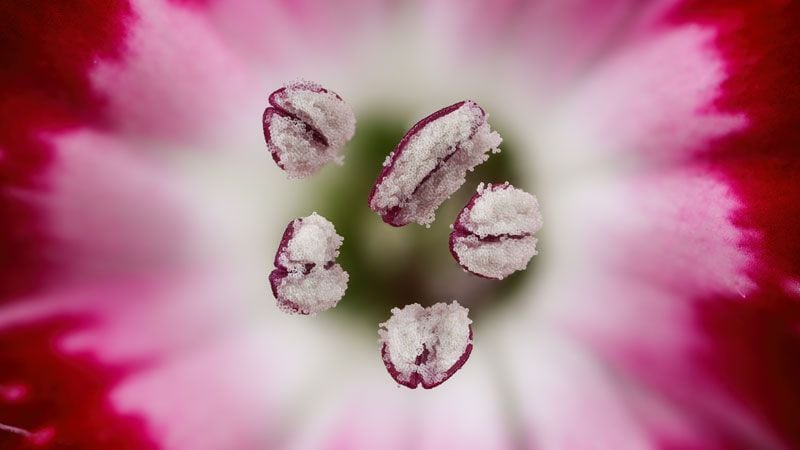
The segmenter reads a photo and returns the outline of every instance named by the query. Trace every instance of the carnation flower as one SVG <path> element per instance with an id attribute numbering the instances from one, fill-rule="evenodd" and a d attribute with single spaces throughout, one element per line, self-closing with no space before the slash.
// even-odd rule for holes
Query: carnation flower
<path id="1" fill-rule="evenodd" d="M 423 1 L 83 0 L 75 2 L 7 1 L 0 10 L 0 447 L 106 449 L 550 449 L 800 449 L 800 180 L 800 115 L 799 6 L 793 2 L 580 0 L 502 1 Z M 464 185 L 439 207 L 431 227 L 390 227 L 366 205 L 369 193 L 390 152 L 420 117 L 469 98 L 490 116 L 491 130 L 503 135 L 502 150 L 465 177 Z M 537 197 L 544 221 L 529 265 L 497 282 L 465 273 L 449 252 L 449 228 L 480 183 L 510 184 Z M 345 99 L 358 122 L 353 136 L 341 129 L 326 160 L 345 162 L 300 168 L 301 179 L 288 179 L 265 146 L 262 116 L 271 92 L 296 79 L 311 79 Z M 460 344 L 472 345 L 468 363 L 434 390 L 403 389 L 388 374 L 377 332 L 397 308 L 455 302 L 469 309 L 469 319 L 458 321 Z M 312 315 L 288 315 L 276 307 L 268 278 L 286 223 L 315 212 L 329 220 L 344 241 L 335 263 L 350 275 L 338 306 Z M 404 375 L 440 382 L 459 349 L 448 348 L 450 358 L 415 362 L 396 353 Z M 416 335 L 430 353 L 432 328 L 423 324 Z"/>

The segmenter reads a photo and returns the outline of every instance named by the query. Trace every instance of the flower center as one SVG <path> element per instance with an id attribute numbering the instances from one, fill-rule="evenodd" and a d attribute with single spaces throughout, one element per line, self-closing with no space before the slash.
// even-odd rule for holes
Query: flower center
<path id="1" fill-rule="evenodd" d="M 363 114 L 355 136 L 346 149 L 344 166 L 322 173 L 308 181 L 311 187 L 303 210 L 315 211 L 332 221 L 344 241 L 337 261 L 350 273 L 350 283 L 345 298 L 330 314 L 356 315 L 380 322 L 388 318 L 390 309 L 416 302 L 428 307 L 435 303 L 457 300 L 476 317 L 488 311 L 507 305 L 513 294 L 536 269 L 538 258 L 534 258 L 526 271 L 520 271 L 502 282 L 483 279 L 464 272 L 452 258 L 448 245 L 449 235 L 457 214 L 474 192 L 480 182 L 502 183 L 507 181 L 532 191 L 536 188 L 530 185 L 531 174 L 521 173 L 514 157 L 520 149 L 514 147 L 513 137 L 504 133 L 503 151 L 469 173 L 465 185 L 440 207 L 430 228 L 414 225 L 397 228 L 388 226 L 367 206 L 367 198 L 386 157 L 404 135 L 407 125 L 400 121 Z"/>

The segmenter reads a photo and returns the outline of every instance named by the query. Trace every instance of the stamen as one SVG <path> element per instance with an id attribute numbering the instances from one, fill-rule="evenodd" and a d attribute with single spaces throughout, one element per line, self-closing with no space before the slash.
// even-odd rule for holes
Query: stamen
<path id="1" fill-rule="evenodd" d="M 288 84 L 270 95 L 268 100 L 271 106 L 266 108 L 263 115 L 263 129 L 267 146 L 273 158 L 280 168 L 287 172 L 289 178 L 305 178 L 314 174 L 332 160 L 342 165 L 343 159 L 339 152 L 354 134 L 356 121 L 353 111 L 338 95 L 317 84 L 306 81 L 297 81 Z"/>
<path id="2" fill-rule="evenodd" d="M 481 182 L 476 193 L 458 215 L 450 237 L 450 247 L 451 253 L 458 263 L 466 270 L 481 277 L 501 280 L 516 271 L 524 270 L 531 259 L 538 253 L 536 248 L 537 240 L 534 236 L 542 227 L 542 218 L 536 197 L 508 184 L 485 186 Z"/>
<path id="3" fill-rule="evenodd" d="M 309 217 L 293 220 L 286 228 L 274 260 L 275 268 L 269 276 L 272 291 L 280 308 L 286 312 L 306 315 L 319 313 L 336 306 L 343 296 L 347 288 L 349 276 L 334 260 L 339 254 L 338 250 L 344 239 L 337 234 L 332 223 L 316 213 L 312 213 Z"/>
<path id="4" fill-rule="evenodd" d="M 382 357 L 389 373 L 399 384 L 414 389 L 420 384 L 426 389 L 436 387 L 448 379 L 465 364 L 472 350 L 472 336 L 471 321 L 468 317 L 469 310 L 454 301 L 450 304 L 439 303 L 427 308 L 417 304 L 406 305 L 403 309 L 393 308 L 391 318 L 380 326 L 379 333 Z"/>
<path id="5" fill-rule="evenodd" d="M 403 226 L 413 222 L 428 226 L 435 220 L 435 210 L 465 182 L 466 173 L 490 158 L 487 152 L 497 153 L 502 139 L 497 132 L 491 131 L 484 110 L 474 102 L 467 100 L 444 108 L 421 120 L 410 129 L 386 160 L 369 197 L 369 207 L 381 215 L 384 222 L 394 226 Z"/>

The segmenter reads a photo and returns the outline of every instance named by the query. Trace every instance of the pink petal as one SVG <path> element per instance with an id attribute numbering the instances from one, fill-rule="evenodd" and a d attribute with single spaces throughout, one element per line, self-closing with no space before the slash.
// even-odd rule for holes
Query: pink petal
<path id="1" fill-rule="evenodd" d="M 549 250 L 562 259 L 564 275 L 538 290 L 536 298 L 558 298 L 536 310 L 557 316 L 569 346 L 586 349 L 581 359 L 564 356 L 577 351 L 563 351 L 547 364 L 545 356 L 524 362 L 510 355 L 520 397 L 527 399 L 525 411 L 531 441 L 543 448 L 581 448 L 629 446 L 695 448 L 795 448 L 800 441 L 795 427 L 799 401 L 794 381 L 800 375 L 797 294 L 797 251 L 795 227 L 797 216 L 797 178 L 781 175 L 796 166 L 797 134 L 789 124 L 797 117 L 797 72 L 790 56 L 798 41 L 786 30 L 799 12 L 791 5 L 719 6 L 709 4 L 679 15 L 684 36 L 703 36 L 699 75 L 684 79 L 667 76 L 673 94 L 701 79 L 711 83 L 697 85 L 679 102 L 662 96 L 660 86 L 630 81 L 631 70 L 619 70 L 619 86 L 630 88 L 637 103 L 607 102 L 596 129 L 586 108 L 587 141 L 572 148 L 607 148 L 618 155 L 644 151 L 644 164 L 669 162 L 672 168 L 592 181 L 583 191 L 573 188 L 570 200 L 551 198 L 555 205 L 573 204 L 574 211 L 549 211 L 548 221 L 573 238 L 568 242 L 556 239 Z M 570 431 L 576 423 L 596 425 L 585 440 Z M 666 59 L 683 65 L 695 58 L 685 51 L 680 58 Z M 592 224 L 591 233 L 574 242 L 586 223 Z M 659 113 L 630 107 L 638 104 L 662 108 Z M 506 333 L 516 344 L 524 332 L 519 329 Z M 632 74 L 646 74 L 650 65 L 644 64 Z M 567 405 L 556 412 L 542 404 Z M 618 122 L 604 119 L 619 110 Z M 587 422 L 586 410 L 600 412 Z M 640 78 L 658 82 L 660 74 Z M 549 401 L 535 402 L 545 395 L 555 395 Z M 676 66 L 660 66 L 662 74 Z M 600 77 L 615 72 L 600 69 Z M 703 24 L 686 27 L 686 20 Z M 576 271 L 583 274 L 574 286 Z"/>
<path id="2" fill-rule="evenodd" d="M 135 0 L 130 5 L 136 17 L 129 21 L 126 39 L 126 50 L 118 60 L 102 61 L 91 69 L 92 86 L 106 99 L 109 125 L 116 132 L 202 148 L 218 145 L 242 129 L 241 119 L 249 113 L 260 114 L 259 99 L 249 94 L 251 87 L 259 84 L 246 64 L 219 36 L 203 15 L 171 2 Z"/>
<path id="3" fill-rule="evenodd" d="M 312 176 L 328 163 L 335 162 L 341 165 L 344 159 L 340 153 L 345 144 L 354 136 L 356 120 L 352 110 L 339 95 L 332 92 L 315 83 L 304 81 L 294 81 L 269 94 L 269 105 L 263 113 L 263 130 L 267 147 L 278 166 L 287 173 L 290 178 L 306 178 Z"/>
<path id="4" fill-rule="evenodd" d="M 0 38 L 4 43 L 0 52 L 4 67 L 0 77 L 0 96 L 3 100 L 0 106 L 0 207 L 5 213 L 0 225 L 0 299 L 34 290 L 46 269 L 43 246 L 44 239 L 37 210 L 17 194 L 21 191 L 42 189 L 38 177 L 51 158 L 51 147 L 40 140 L 40 132 L 69 129 L 81 125 L 102 123 L 102 100 L 92 89 L 86 71 L 96 60 L 118 58 L 121 53 L 125 28 L 122 22 L 129 17 L 130 10 L 126 4 L 88 1 L 80 5 L 65 6 L 53 4 L 41 5 L 33 15 L 26 5 L 8 3 L 0 7 Z"/>
<path id="5" fill-rule="evenodd" d="M 291 443 L 297 448 L 307 448 L 367 450 L 374 448 L 375 442 L 381 442 L 381 447 L 388 450 L 414 448 L 426 449 L 455 448 L 472 450 L 487 449 L 510 449 L 519 444 L 513 431 L 516 425 L 515 417 L 508 404 L 498 400 L 497 394 L 505 389 L 498 377 L 499 372 L 493 355 L 497 350 L 490 341 L 482 341 L 477 347 L 489 350 L 472 352 L 468 366 L 436 389 L 411 391 L 391 382 L 384 367 L 367 364 L 356 371 L 346 371 L 337 389 L 327 400 L 319 402 L 314 414 L 310 414 L 303 433 L 299 433 Z"/>
<path id="6" fill-rule="evenodd" d="M 730 75 L 717 106 L 722 110 L 742 111 L 748 115 L 750 125 L 745 133 L 731 135 L 708 150 L 710 164 L 723 175 L 743 205 L 733 218 L 738 227 L 755 232 L 743 244 L 758 257 L 750 272 L 760 287 L 745 302 L 726 296 L 717 296 L 697 306 L 698 326 L 706 336 L 709 346 L 698 354 L 704 371 L 773 433 L 779 441 L 790 447 L 800 446 L 800 438 L 795 419 L 800 413 L 800 395 L 793 381 L 800 377 L 800 310 L 796 281 L 800 276 L 800 237 L 792 231 L 800 228 L 800 182 L 793 175 L 800 166 L 797 149 L 800 144 L 800 132 L 795 125 L 800 115 L 800 68 L 795 50 L 800 42 L 794 25 L 800 17 L 800 9 L 795 4 L 778 2 L 768 5 L 730 4 L 715 1 L 714 7 L 688 9 L 680 12 L 691 20 L 714 26 L 719 30 L 716 46 L 729 64 Z"/>
<path id="7" fill-rule="evenodd" d="M 41 226 L 49 237 L 48 257 L 52 265 L 51 282 L 138 276 L 147 273 L 167 272 L 181 266 L 201 261 L 195 240 L 199 240 L 196 213 L 191 207 L 191 195 L 168 169 L 136 154 L 137 149 L 126 142 L 106 134 L 84 131 L 61 135 L 49 140 L 58 154 L 39 178 L 49 187 L 47 191 L 31 197 L 29 201 L 41 208 Z"/>
<path id="8" fill-rule="evenodd" d="M 306 4 L 302 2 L 258 2 L 246 0 L 200 4 L 154 0 L 131 0 L 131 6 L 136 18 L 130 21 L 126 43 L 127 51 L 116 61 L 99 63 L 91 72 L 93 87 L 107 99 L 110 125 L 115 131 L 171 144 L 178 143 L 202 150 L 241 149 L 230 143 L 232 135 L 240 139 L 239 147 L 258 143 L 249 139 L 253 119 L 264 111 L 262 100 L 253 92 L 269 92 L 286 80 L 314 74 L 296 72 L 304 61 L 320 61 L 314 71 L 320 72 L 320 65 L 342 63 L 338 59 L 331 63 L 330 58 L 350 49 L 349 39 L 373 15 L 371 2 L 342 2 L 333 7 L 326 4 Z"/>

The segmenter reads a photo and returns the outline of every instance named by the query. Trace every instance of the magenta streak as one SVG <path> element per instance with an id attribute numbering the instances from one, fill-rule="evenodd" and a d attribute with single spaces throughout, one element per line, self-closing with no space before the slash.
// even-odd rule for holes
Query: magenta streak
<path id="1" fill-rule="evenodd" d="M 479 242 L 484 243 L 489 243 L 498 242 L 504 239 L 520 240 L 529 237 L 533 235 L 532 233 L 512 234 L 507 233 L 495 235 L 487 235 L 482 237 L 470 232 L 464 232 L 460 230 L 451 232 L 451 235 L 456 235 L 458 238 L 470 236 L 475 236 Z"/>
<path id="2" fill-rule="evenodd" d="M 470 332 L 467 346 L 461 356 L 454 364 L 451 368 L 447 370 L 441 380 L 435 383 L 427 384 L 423 379 L 422 384 L 424 389 L 431 389 L 438 386 L 446 381 L 454 374 L 463 367 L 471 354 L 473 347 L 473 331 L 470 324 L 469 330 Z"/>
<path id="3" fill-rule="evenodd" d="M 383 344 L 381 351 L 381 355 L 385 365 L 391 377 L 398 383 L 409 388 L 414 389 L 421 383 L 421 376 L 416 372 L 412 373 L 407 381 L 402 381 L 400 377 L 403 375 L 399 372 L 391 361 L 391 357 L 388 352 L 388 348 L 386 344 Z"/>
<path id="4" fill-rule="evenodd" d="M 425 344 L 423 344 L 423 349 L 422 353 L 417 356 L 415 360 L 415 364 L 418 365 L 424 364 L 428 362 L 428 359 L 430 355 L 430 351 L 429 350 Z"/>

